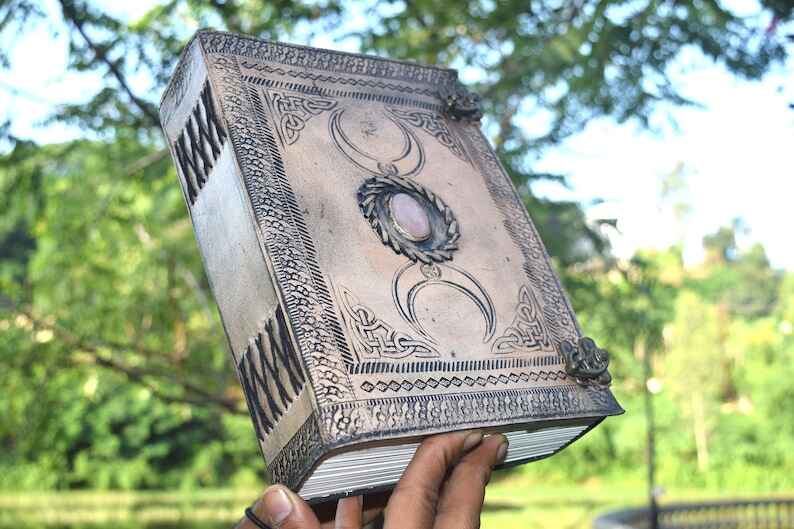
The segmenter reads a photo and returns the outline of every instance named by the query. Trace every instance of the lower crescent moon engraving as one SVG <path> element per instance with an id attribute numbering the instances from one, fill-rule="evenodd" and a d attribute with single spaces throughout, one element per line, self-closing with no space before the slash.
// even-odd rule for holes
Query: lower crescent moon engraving
<path id="1" fill-rule="evenodd" d="M 392 284 L 392 294 L 394 302 L 401 316 L 414 330 L 433 343 L 438 343 L 424 328 L 417 318 L 416 307 L 416 298 L 419 292 L 428 286 L 437 285 L 449 287 L 465 295 L 480 311 L 486 324 L 482 343 L 488 343 L 495 333 L 496 325 L 496 316 L 492 300 L 483 287 L 475 278 L 465 271 L 448 263 L 423 265 L 413 262 L 409 262 L 396 271 Z"/>

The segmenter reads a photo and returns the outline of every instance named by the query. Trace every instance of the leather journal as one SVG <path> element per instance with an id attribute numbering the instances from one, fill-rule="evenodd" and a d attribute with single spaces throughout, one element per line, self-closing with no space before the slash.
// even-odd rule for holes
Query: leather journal
<path id="1" fill-rule="evenodd" d="M 269 479 L 289 486 L 311 501 L 394 486 L 424 435 L 474 428 L 505 432 L 510 442 L 505 466 L 549 456 L 585 434 L 607 416 L 623 412 L 609 389 L 608 354 L 583 334 L 525 206 L 480 129 L 479 98 L 461 87 L 455 70 L 260 40 L 216 31 L 200 31 L 185 49 L 161 101 L 160 114 L 207 274 L 219 310 Z"/>

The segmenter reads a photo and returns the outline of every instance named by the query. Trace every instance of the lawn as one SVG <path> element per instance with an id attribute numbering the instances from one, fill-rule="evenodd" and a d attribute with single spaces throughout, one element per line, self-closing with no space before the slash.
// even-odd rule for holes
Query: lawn
<path id="1" fill-rule="evenodd" d="M 69 529 L 85 529 L 111 526 L 117 529 L 213 529 L 230 528 L 239 517 L 245 507 L 255 500 L 258 491 L 238 490 L 202 490 L 189 492 L 106 492 L 0 493 L 0 528 L 47 527 Z M 641 504 L 644 500 L 644 487 L 638 483 L 607 483 L 595 481 L 581 484 L 550 485 L 522 472 L 498 473 L 488 489 L 482 527 L 486 529 L 574 529 L 591 527 L 593 518 L 604 512 L 625 506 Z M 677 491 L 667 494 L 668 501 L 738 495 L 725 492 L 719 494 L 694 491 Z"/>

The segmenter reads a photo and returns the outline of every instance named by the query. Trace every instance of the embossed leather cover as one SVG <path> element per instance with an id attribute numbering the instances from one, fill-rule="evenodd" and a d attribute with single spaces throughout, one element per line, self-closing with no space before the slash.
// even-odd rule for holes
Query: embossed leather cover
<path id="1" fill-rule="evenodd" d="M 540 422 L 597 419 L 622 411 L 607 387 L 606 354 L 583 336 L 542 244 L 514 187 L 481 132 L 476 97 L 461 89 L 454 70 L 271 42 L 204 30 L 187 45 L 161 103 L 161 120 L 177 169 L 200 249 L 271 479 L 298 489 L 323 457 L 342 447 L 474 427 L 508 430 Z"/>

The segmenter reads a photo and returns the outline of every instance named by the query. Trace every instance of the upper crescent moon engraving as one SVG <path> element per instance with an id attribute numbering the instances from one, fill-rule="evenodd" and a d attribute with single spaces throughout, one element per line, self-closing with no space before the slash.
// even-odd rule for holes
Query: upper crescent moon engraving
<path id="1" fill-rule="evenodd" d="M 388 114 L 384 112 L 384 117 L 400 131 L 403 139 L 403 143 L 398 154 L 393 157 L 383 157 L 376 154 L 367 152 L 360 144 L 356 144 L 344 130 L 343 121 L 346 109 L 339 109 L 334 111 L 329 120 L 329 128 L 330 134 L 336 146 L 353 164 L 374 175 L 383 176 L 398 176 L 402 177 L 414 175 L 420 172 L 425 162 L 425 155 L 418 139 L 412 130 Z"/>

